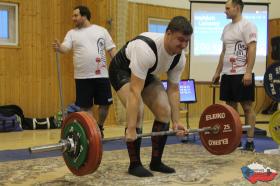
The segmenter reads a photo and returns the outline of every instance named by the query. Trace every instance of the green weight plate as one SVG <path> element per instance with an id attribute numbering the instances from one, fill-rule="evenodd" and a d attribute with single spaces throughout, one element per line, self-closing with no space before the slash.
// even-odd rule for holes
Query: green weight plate
<path id="1" fill-rule="evenodd" d="M 80 161 L 84 163 L 78 168 L 72 166 L 69 161 L 66 157 L 68 156 L 66 152 L 63 153 L 63 157 L 66 164 L 69 169 L 74 175 L 78 176 L 82 176 L 90 174 L 97 170 L 101 162 L 102 158 L 102 141 L 100 132 L 96 120 L 86 112 L 75 112 L 70 114 L 63 120 L 63 121 L 61 133 L 61 138 L 63 138 L 64 134 L 65 128 L 69 125 L 76 122 L 82 127 L 86 135 L 86 137 L 82 139 L 88 140 L 87 141 L 88 145 L 88 151 L 86 154 L 86 161 Z M 68 131 L 70 130 L 65 130 Z"/>
<path id="2" fill-rule="evenodd" d="M 86 134 L 83 128 L 77 121 L 73 121 L 73 122 L 67 125 L 63 130 L 63 139 L 72 138 L 74 141 L 75 147 L 73 152 L 66 152 L 64 156 L 69 163 L 69 165 L 77 169 L 81 167 L 85 162 L 87 158 L 88 148 L 88 142 Z"/>
<path id="3" fill-rule="evenodd" d="M 279 144 L 280 144 L 280 110 L 276 111 L 271 117 L 269 123 L 269 131 L 271 135 L 271 136 L 276 143 Z"/>

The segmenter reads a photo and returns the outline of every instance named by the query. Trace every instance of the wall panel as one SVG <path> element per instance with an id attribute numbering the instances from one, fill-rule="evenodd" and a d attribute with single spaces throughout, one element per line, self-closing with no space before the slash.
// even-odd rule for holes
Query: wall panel
<path id="1" fill-rule="evenodd" d="M 0 105 L 9 104 L 17 104 L 22 107 L 26 116 L 31 117 L 45 117 L 53 115 L 58 111 L 60 106 L 55 58 L 55 54 L 51 48 L 51 44 L 56 38 L 62 41 L 67 31 L 73 27 L 71 18 L 73 8 L 79 4 L 84 4 L 90 7 L 92 14 L 92 22 L 98 24 L 107 28 L 116 42 L 117 38 L 116 27 L 117 23 L 123 20 L 117 20 L 117 11 L 118 0 L 1 0 L 1 2 L 14 2 L 19 4 L 19 24 L 20 30 L 19 35 L 20 43 L 19 47 L 6 47 L 0 46 Z M 126 34 L 126 40 L 131 39 L 141 33 L 147 31 L 148 17 L 155 18 L 170 19 L 177 15 L 183 15 L 189 18 L 189 10 L 164 7 L 134 3 L 128 3 L 128 14 Z M 75 90 L 73 76 L 72 53 L 60 55 L 63 85 L 64 99 L 65 105 L 73 102 L 75 98 Z M 199 116 L 204 108 L 212 103 L 212 90 L 208 84 L 197 84 L 197 94 L 198 102 L 189 106 L 190 117 Z M 270 55 L 271 51 L 270 38 L 274 36 L 280 35 L 280 23 L 279 19 L 274 19 L 269 22 L 269 46 L 268 64 L 272 62 Z M 264 91 L 260 88 L 257 93 L 257 97 L 256 110 L 260 110 L 265 107 L 269 102 L 269 98 L 266 97 Z M 115 111 L 120 108 L 115 108 L 115 103 L 111 108 L 106 124 L 116 124 Z M 153 118 L 151 113 L 146 108 L 145 121 L 151 121 Z M 188 62 L 182 78 L 188 78 Z M 215 99 L 218 100 L 218 92 Z M 161 78 L 165 79 L 167 77 L 163 76 Z M 94 111 L 96 115 L 96 107 Z M 115 98 L 115 91 L 113 93 Z"/>
<path id="2" fill-rule="evenodd" d="M 19 4 L 19 24 L 20 30 L 19 35 L 20 43 L 19 47 L 10 47 L 0 46 L 0 105 L 11 104 L 16 104 L 23 108 L 24 114 L 28 117 L 46 117 L 56 114 L 60 107 L 58 85 L 56 63 L 55 53 L 51 47 L 51 43 L 56 39 L 62 41 L 67 31 L 73 27 L 71 18 L 73 9 L 76 5 L 83 4 L 89 6 L 92 12 L 92 22 L 103 26 L 107 27 L 106 22 L 109 18 L 113 17 L 112 13 L 114 12 L 117 0 L 7 0 L 3 2 L 14 2 Z M 66 105 L 75 101 L 75 89 L 73 77 L 72 53 L 63 55 L 60 55 L 62 78 L 63 83 L 64 103 Z M 107 122 L 111 123 L 115 123 L 114 113 L 112 110 L 109 116 Z M 112 34 L 114 39 L 115 33 Z"/>

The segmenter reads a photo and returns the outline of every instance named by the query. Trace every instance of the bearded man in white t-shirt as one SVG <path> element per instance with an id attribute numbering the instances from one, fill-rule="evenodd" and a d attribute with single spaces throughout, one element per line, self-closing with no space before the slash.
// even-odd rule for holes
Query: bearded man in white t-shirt
<path id="1" fill-rule="evenodd" d="M 242 12 L 244 5 L 242 0 L 227 0 L 225 7 L 225 12 L 228 19 L 232 19 L 232 22 L 225 26 L 221 39 L 223 42 L 223 47 L 217 68 L 212 80 L 213 83 L 217 83 L 219 80 L 221 72 L 222 74 L 220 92 L 220 99 L 224 101 L 229 105 L 230 105 L 237 110 L 237 104 L 239 101 L 244 111 L 245 119 L 245 124 L 251 125 L 252 128 L 247 131 L 247 141 L 244 150 L 255 151 L 254 140 L 254 131 L 256 115 L 252 105 L 255 98 L 255 83 L 253 69 L 255 61 L 256 55 L 257 29 L 255 25 L 242 17 Z"/>
<path id="2" fill-rule="evenodd" d="M 136 138 L 142 131 L 143 107 L 144 103 L 152 112 L 155 118 L 152 129 L 153 132 L 168 131 L 170 119 L 172 122 L 172 128 L 180 130 L 176 135 L 183 135 L 186 131 L 179 118 L 179 93 L 178 84 L 186 63 L 185 52 L 184 50 L 188 45 L 193 30 L 191 25 L 185 17 L 177 16 L 171 20 L 164 34 L 146 32 L 141 34 L 129 42 L 123 47 L 118 52 L 111 62 L 109 68 L 109 77 L 112 85 L 121 101 L 126 108 L 127 114 L 127 126 L 125 134 L 130 162 L 128 170 L 129 174 L 140 177 L 154 176 L 151 172 L 144 168 L 140 159 L 140 154 L 141 138 Z M 174 173 L 175 169 L 164 164 L 161 159 L 166 141 L 168 136 L 152 136 L 152 155 L 150 165 L 150 170 L 165 173 Z M 156 74 L 167 73 L 168 81 L 167 91 L 165 90 L 161 82 L 156 76 Z"/>
<path id="3" fill-rule="evenodd" d="M 112 96 L 106 63 L 106 50 L 112 59 L 115 54 L 115 46 L 110 35 L 106 29 L 100 26 L 90 23 L 91 13 L 87 6 L 76 6 L 73 11 L 72 19 L 75 25 L 75 28 L 71 29 L 66 35 L 62 44 L 61 45 L 57 39 L 53 44 L 53 48 L 59 52 L 66 53 L 72 49 L 73 51 L 74 75 L 76 87 L 76 99 L 75 104 L 85 111 L 92 115 L 92 109 L 93 103 L 99 106 L 98 112 L 99 110 L 98 124 L 101 130 L 102 138 L 103 136 L 103 125 L 108 114 L 109 107 L 112 103 Z"/>

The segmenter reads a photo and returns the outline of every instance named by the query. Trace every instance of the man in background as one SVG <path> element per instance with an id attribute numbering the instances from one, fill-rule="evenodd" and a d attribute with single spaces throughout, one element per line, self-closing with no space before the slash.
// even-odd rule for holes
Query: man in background
<path id="1" fill-rule="evenodd" d="M 75 28 L 71 29 L 66 35 L 62 44 L 61 45 L 57 39 L 53 44 L 53 48 L 60 53 L 66 53 L 72 49 L 73 51 L 74 74 L 76 89 L 76 99 L 75 104 L 85 111 L 92 115 L 92 109 L 93 103 L 99 106 L 98 110 L 99 116 L 97 122 L 100 128 L 102 137 L 104 137 L 103 130 L 104 130 L 103 126 L 108 113 L 109 107 L 112 103 L 112 96 L 110 84 L 108 77 L 108 72 L 106 64 L 106 57 L 105 50 L 107 50 L 111 58 L 113 58 L 115 54 L 115 46 L 110 35 L 106 29 L 100 26 L 90 23 L 91 13 L 87 6 L 76 6 L 73 11 L 72 19 L 75 25 Z"/>
<path id="2" fill-rule="evenodd" d="M 255 25 L 244 18 L 242 15 L 244 5 L 242 0 L 227 0 L 225 7 L 225 11 L 227 18 L 232 20 L 232 22 L 226 25 L 223 31 L 221 38 L 223 45 L 222 51 L 220 55 L 219 62 L 212 80 L 213 83 L 217 83 L 219 80 L 221 72 L 222 74 L 220 92 L 220 99 L 224 101 L 236 110 L 237 110 L 237 104 L 239 101 L 245 113 L 245 124 L 251 125 L 252 128 L 247 131 L 247 140 L 244 149 L 250 151 L 255 151 L 254 138 L 254 131 L 256 115 L 252 105 L 255 98 L 255 83 L 253 71 L 256 55 L 257 33 L 257 29 Z"/>

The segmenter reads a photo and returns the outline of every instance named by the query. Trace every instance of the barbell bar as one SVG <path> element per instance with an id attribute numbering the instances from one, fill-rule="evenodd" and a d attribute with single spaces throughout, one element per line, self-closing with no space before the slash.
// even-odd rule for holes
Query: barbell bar
<path id="1" fill-rule="evenodd" d="M 60 143 L 45 145 L 32 147 L 28 150 L 32 153 L 38 153 L 52 151 L 56 150 L 60 150 L 63 152 L 68 151 L 72 151 L 74 147 L 73 139 L 71 138 L 67 138 L 69 139 L 63 139 L 58 142 Z M 155 136 L 172 135 L 176 134 L 179 130 L 171 130 L 171 131 L 151 132 L 152 133 L 137 134 L 137 138 L 148 137 Z M 214 131 L 212 132 L 219 130 L 218 127 L 204 127 L 206 128 L 198 129 L 188 129 L 186 133 L 185 134 L 195 133 L 195 132 Z M 125 137 L 123 136 L 117 136 L 119 137 L 114 137 L 102 139 L 102 142 L 116 141 L 117 140 L 125 139 Z"/>
<path id="2" fill-rule="evenodd" d="M 58 143 L 46 145 L 30 147 L 29 149 L 30 153 L 39 153 L 53 151 L 57 150 L 61 150 L 62 152 L 66 152 L 66 151 L 70 152 L 74 150 L 74 146 L 75 146 L 73 138 L 69 138 L 67 139 L 61 139 Z M 155 136 L 174 135 L 178 132 L 180 131 L 178 130 L 169 130 L 171 131 L 151 132 L 152 133 L 137 134 L 137 138 L 148 137 Z M 214 133 L 218 133 L 219 129 L 220 130 L 218 126 L 213 126 L 215 127 L 208 127 L 192 129 L 187 129 L 187 132 L 186 130 L 185 135 L 202 132 L 209 131 Z M 126 138 L 123 136 L 116 136 L 118 137 L 105 138 L 101 140 L 104 142 L 114 141 L 124 139 Z M 252 127 L 248 125 L 246 125 L 241 127 L 244 130 L 250 129 Z"/>
<path id="3" fill-rule="evenodd" d="M 94 172 L 100 166 L 103 151 L 102 142 L 124 139 L 124 136 L 119 137 L 107 138 L 102 140 L 99 128 L 94 118 L 85 112 L 76 112 L 69 115 L 64 119 L 61 131 L 61 140 L 56 144 L 32 147 L 28 149 L 32 153 L 36 153 L 57 150 L 62 150 L 64 160 L 67 166 L 72 173 L 78 176 L 86 175 Z M 206 149 L 206 150 L 215 155 L 222 155 L 231 153 L 237 148 L 240 142 L 242 133 L 242 129 L 250 129 L 250 126 L 242 126 L 239 115 L 233 108 L 227 105 L 214 104 L 206 108 L 201 115 L 199 122 L 199 127 L 196 129 L 188 129 L 185 134 L 195 133 L 199 132 L 201 143 Z M 172 135 L 176 134 L 179 130 L 169 130 L 171 131 L 166 131 L 146 133 L 137 135 L 137 138 L 153 136 Z"/>
<path id="4" fill-rule="evenodd" d="M 58 142 L 60 143 L 46 145 L 30 147 L 29 149 L 30 153 L 39 153 L 51 151 L 60 150 L 63 152 L 67 151 L 69 152 L 73 151 L 74 147 L 73 148 L 74 144 L 72 137 L 67 139 L 62 139 Z M 137 138 L 148 137 L 154 136 L 173 135 L 180 131 L 178 130 L 171 130 L 171 131 L 151 132 L 152 133 L 137 134 Z M 185 131 L 185 135 L 198 132 L 210 131 L 214 132 L 219 130 L 217 126 L 213 127 L 207 127 L 200 129 L 188 129 L 186 133 Z M 116 141 L 117 140 L 125 139 L 125 137 L 123 136 L 118 136 L 116 137 L 106 138 L 102 139 L 102 142 Z"/>

